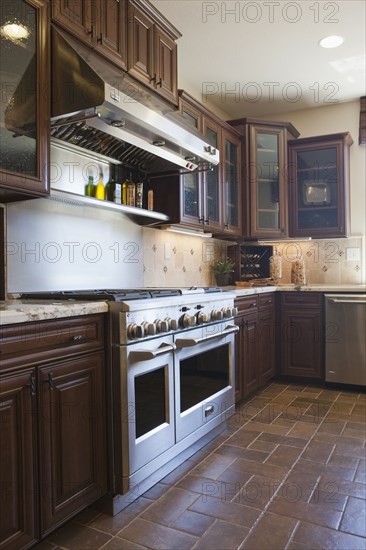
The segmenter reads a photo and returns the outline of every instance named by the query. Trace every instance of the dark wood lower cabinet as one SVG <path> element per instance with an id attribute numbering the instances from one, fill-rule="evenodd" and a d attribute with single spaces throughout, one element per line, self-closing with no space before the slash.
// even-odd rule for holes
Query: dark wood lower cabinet
<path id="1" fill-rule="evenodd" d="M 41 507 L 41 531 L 44 536 L 56 526 L 102 496 L 106 491 L 105 452 L 106 445 L 105 436 L 103 402 L 104 385 L 103 380 L 103 351 L 80 358 L 54 364 L 40 369 L 39 382 L 40 408 L 40 461 Z"/>
<path id="2" fill-rule="evenodd" d="M 284 292 L 281 297 L 281 375 L 322 379 L 324 378 L 324 364 L 323 305 L 322 301 L 323 297 L 321 293 L 301 292 Z"/>
<path id="3" fill-rule="evenodd" d="M 31 546 L 37 539 L 36 519 L 38 515 L 36 461 L 35 392 L 35 369 L 27 369 L 15 374 L 2 375 L 0 379 L 0 494 L 1 502 L 0 525 L 0 549 L 17 550 Z"/>
<path id="4" fill-rule="evenodd" d="M 1 327 L 0 340 L 0 526 L 0 550 L 19 550 L 28 548 L 78 512 L 97 500 L 107 492 L 106 471 L 106 440 L 104 383 L 104 315 L 89 316 Z M 53 336 L 54 358 L 50 359 L 51 336 Z M 87 338 L 79 338 L 87 333 Z"/>
<path id="5" fill-rule="evenodd" d="M 275 376 L 275 321 L 274 294 L 266 293 L 258 296 L 254 295 L 236 299 L 235 304 L 239 312 L 236 322 L 240 329 L 236 336 L 236 366 L 235 370 L 236 382 L 236 402 L 251 395 L 268 381 Z"/>

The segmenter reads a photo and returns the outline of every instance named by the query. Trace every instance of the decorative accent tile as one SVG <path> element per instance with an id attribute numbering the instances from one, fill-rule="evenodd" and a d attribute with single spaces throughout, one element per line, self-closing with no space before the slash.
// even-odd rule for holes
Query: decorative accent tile
<path id="1" fill-rule="evenodd" d="M 157 248 L 158 247 L 154 244 L 152 247 L 152 249 L 155 253 L 157 249 Z"/>
<path id="2" fill-rule="evenodd" d="M 344 256 L 344 251 L 340 250 L 336 253 L 341 257 L 343 254 Z"/>
<path id="3" fill-rule="evenodd" d="M 325 265 L 324 267 L 323 265 L 322 270 L 324 272 L 328 271 L 328 269 Z"/>
<path id="4" fill-rule="evenodd" d="M 191 256 L 192 255 L 194 255 L 194 251 L 192 248 L 190 251 Z"/>
<path id="5" fill-rule="evenodd" d="M 360 266 L 356 265 L 354 268 L 355 271 L 357 272 L 361 269 Z"/>
<path id="6" fill-rule="evenodd" d="M 166 274 L 168 270 L 167 266 L 164 266 L 163 270 Z"/>
<path id="7" fill-rule="evenodd" d="M 185 265 L 184 267 L 183 265 L 182 270 L 185 274 L 186 270 Z"/>
<path id="8" fill-rule="evenodd" d="M 312 253 L 309 249 L 306 253 L 306 255 L 310 258 L 312 255 Z"/>
<path id="9" fill-rule="evenodd" d="M 201 265 L 199 267 L 199 272 L 202 273 L 203 269 Z"/>
<path id="10" fill-rule="evenodd" d="M 175 255 L 177 251 L 177 248 L 174 246 L 172 250 Z"/>

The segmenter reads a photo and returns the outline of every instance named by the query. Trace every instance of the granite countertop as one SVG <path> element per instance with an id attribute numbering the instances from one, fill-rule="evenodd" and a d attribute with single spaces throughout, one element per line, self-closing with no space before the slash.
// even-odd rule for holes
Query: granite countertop
<path id="1" fill-rule="evenodd" d="M 30 322 L 85 315 L 108 312 L 108 306 L 107 302 L 81 302 L 77 302 L 50 300 L 40 302 L 28 300 L 14 300 L 0 304 L 0 326 L 3 325 Z"/>
<path id="2" fill-rule="evenodd" d="M 338 293 L 345 292 L 366 293 L 366 284 L 312 284 L 300 286 L 300 287 L 293 284 L 278 284 L 280 285 L 257 287 L 251 287 L 229 286 L 223 288 L 226 290 L 234 291 L 237 297 L 268 292 L 281 291 L 303 291 L 326 292 L 336 292 Z"/>

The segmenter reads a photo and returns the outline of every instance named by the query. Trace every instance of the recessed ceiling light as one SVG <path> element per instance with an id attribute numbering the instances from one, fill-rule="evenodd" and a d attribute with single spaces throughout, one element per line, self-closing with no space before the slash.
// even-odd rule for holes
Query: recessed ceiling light
<path id="1" fill-rule="evenodd" d="M 1 35 L 11 40 L 19 40 L 28 38 L 29 34 L 29 31 L 26 26 L 16 23 L 7 23 L 1 27 Z"/>
<path id="2" fill-rule="evenodd" d="M 319 41 L 319 45 L 324 48 L 335 48 L 341 45 L 344 41 L 343 37 L 336 35 L 331 35 L 324 38 Z"/>

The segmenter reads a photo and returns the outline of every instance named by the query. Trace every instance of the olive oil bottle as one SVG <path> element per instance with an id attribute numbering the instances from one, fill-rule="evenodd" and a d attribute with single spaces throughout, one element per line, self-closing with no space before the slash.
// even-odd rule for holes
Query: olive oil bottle
<path id="1" fill-rule="evenodd" d="M 103 182 L 103 174 L 102 170 L 100 170 L 99 175 L 98 182 L 96 186 L 95 193 L 95 198 L 102 200 L 105 200 L 105 188 Z"/>

